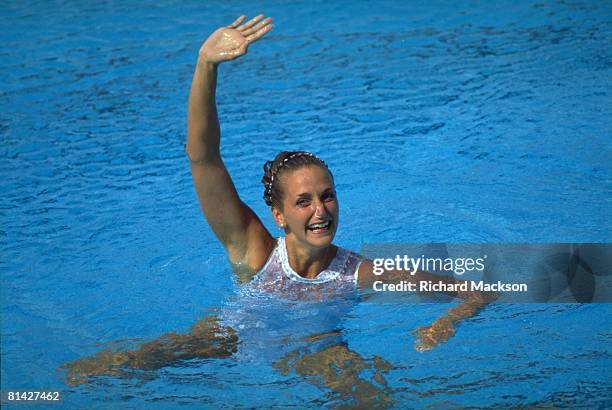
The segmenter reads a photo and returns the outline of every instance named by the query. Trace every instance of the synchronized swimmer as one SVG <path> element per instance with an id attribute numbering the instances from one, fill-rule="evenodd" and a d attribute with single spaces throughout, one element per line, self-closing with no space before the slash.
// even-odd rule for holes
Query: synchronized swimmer
<path id="1" fill-rule="evenodd" d="M 250 45 L 264 36 L 272 29 L 272 19 L 260 15 L 245 23 L 245 15 L 239 18 L 230 25 L 216 30 L 204 43 L 200 49 L 189 97 L 187 152 L 190 162 L 194 185 L 203 212 L 211 228 L 223 246 L 236 273 L 245 282 L 274 293 L 286 294 L 299 290 L 303 296 L 329 294 L 336 287 L 354 286 L 364 289 L 372 289 L 372 284 L 382 279 L 374 272 L 374 262 L 349 251 L 338 247 L 332 243 L 339 224 L 339 205 L 332 173 L 322 159 L 306 151 L 283 152 L 264 164 L 264 198 L 275 222 L 285 235 L 280 238 L 274 238 L 251 208 L 240 198 L 221 157 L 220 148 L 220 129 L 215 98 L 218 66 L 222 63 L 243 56 Z M 464 319 L 472 316 L 490 301 L 492 295 L 480 291 L 457 289 L 449 293 L 463 299 L 463 303 L 432 324 L 418 330 L 417 351 L 427 350 L 449 338 L 454 332 L 454 325 Z M 425 271 L 412 272 L 408 276 L 405 271 L 396 270 L 386 274 L 384 279 L 392 283 L 404 280 L 415 283 L 422 280 L 441 282 L 451 285 L 465 282 L 451 277 L 438 276 Z"/>
<path id="2" fill-rule="evenodd" d="M 467 282 L 419 270 L 412 272 L 393 270 L 385 273 L 384 279 L 374 272 L 374 263 L 351 251 L 334 245 L 333 240 L 339 225 L 339 206 L 333 174 L 322 159 L 307 151 L 280 152 L 273 160 L 264 163 L 263 197 L 270 210 L 273 219 L 284 235 L 278 238 L 273 237 L 257 215 L 240 197 L 222 159 L 220 151 L 220 129 L 216 101 L 217 74 L 220 64 L 244 56 L 251 45 L 266 35 L 272 28 L 272 19 L 260 15 L 245 23 L 245 15 L 212 33 L 200 48 L 189 95 L 186 153 L 189 159 L 194 186 L 205 218 L 225 250 L 238 279 L 247 286 L 283 298 L 302 300 L 329 300 L 336 295 L 371 289 L 376 281 L 390 283 L 430 281 L 445 284 L 447 293 L 462 299 L 462 303 L 454 307 L 430 325 L 416 329 L 416 351 L 426 351 L 454 336 L 456 325 L 465 319 L 471 317 L 494 299 L 493 294 L 475 289 L 466 289 Z M 168 333 L 133 350 L 121 351 L 103 350 L 94 356 L 77 360 L 66 365 L 69 383 L 81 383 L 96 375 L 120 375 L 126 369 L 154 369 L 186 359 L 232 356 L 238 349 L 238 331 L 209 316 L 194 324 L 189 333 Z M 338 357 L 347 357 L 347 363 L 363 360 L 340 343 L 316 354 L 318 362 L 329 362 L 335 369 L 345 365 L 338 361 Z M 353 377 L 355 372 L 349 369 L 336 377 Z M 330 386 L 351 385 L 339 383 L 332 378 L 328 380 Z M 244 141 L 256 148 L 258 141 Z"/>

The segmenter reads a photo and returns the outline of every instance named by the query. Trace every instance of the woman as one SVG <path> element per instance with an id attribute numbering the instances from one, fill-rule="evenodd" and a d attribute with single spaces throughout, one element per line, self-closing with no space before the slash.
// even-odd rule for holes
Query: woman
<path id="1" fill-rule="evenodd" d="M 217 237 L 226 249 L 230 262 L 243 281 L 249 281 L 255 277 L 256 285 L 262 282 L 302 283 L 298 288 L 304 293 L 314 290 L 317 294 L 324 288 L 337 287 L 340 282 L 356 281 L 361 288 L 370 288 L 373 281 L 382 279 L 374 275 L 372 261 L 364 260 L 354 253 L 338 248 L 332 243 L 339 221 L 339 207 L 335 192 L 333 177 L 323 161 L 308 152 L 283 152 L 264 166 L 265 174 L 262 181 L 265 187 L 264 199 L 270 207 L 275 222 L 286 236 L 276 241 L 255 214 L 239 197 L 220 155 L 220 130 L 215 101 L 217 70 L 220 63 L 238 58 L 246 53 L 250 44 L 260 39 L 272 29 L 271 19 L 260 15 L 245 23 L 243 15 L 229 26 L 216 30 L 201 47 L 190 93 L 188 115 L 188 140 L 186 148 L 190 161 L 194 184 L 204 215 Z M 420 339 L 416 350 L 426 350 L 453 335 L 453 324 L 472 315 L 490 300 L 489 296 L 472 292 L 460 292 L 457 296 L 466 299 L 465 303 L 450 311 L 447 316 L 418 331 Z M 383 277 L 388 281 L 407 280 L 413 282 L 428 280 L 456 283 L 456 279 L 436 276 L 426 272 L 419 272 L 415 275 L 405 275 L 400 272 L 388 272 Z M 266 288 L 279 291 L 278 285 Z M 308 289 L 309 279 L 314 286 Z M 321 286 L 324 282 L 332 285 Z"/>
<path id="2" fill-rule="evenodd" d="M 306 152 L 283 152 L 264 165 L 264 199 L 270 207 L 275 222 L 284 233 L 284 237 L 274 239 L 256 215 L 239 197 L 220 155 L 220 130 L 215 99 L 218 65 L 246 54 L 248 47 L 272 29 L 271 19 L 260 15 L 245 23 L 243 15 L 229 26 L 216 30 L 201 47 L 190 91 L 188 113 L 188 136 L 186 151 L 190 161 L 194 185 L 204 214 L 215 234 L 225 248 L 232 266 L 241 281 L 248 284 L 249 289 L 292 300 L 338 300 L 338 307 L 346 294 L 354 294 L 357 288 L 370 289 L 373 281 L 384 279 L 390 282 L 430 280 L 457 283 L 453 278 L 441 277 L 425 272 L 409 275 L 399 272 L 388 272 L 382 277 L 373 274 L 373 263 L 350 251 L 335 246 L 332 242 L 339 223 L 339 208 L 332 175 L 323 161 L 313 154 Z M 169 333 L 136 349 L 119 352 L 105 350 L 92 357 L 77 360 L 66 365 L 68 382 L 74 384 L 85 382 L 92 375 L 121 375 L 130 369 L 156 369 L 172 363 L 197 357 L 229 357 L 238 351 L 239 338 L 230 321 L 221 322 L 215 317 L 205 317 L 193 326 L 191 332 L 183 334 Z M 343 394 L 355 394 L 356 385 L 363 396 L 389 402 L 383 390 L 362 379 L 354 370 L 371 368 L 374 373 L 379 375 L 391 367 L 378 357 L 371 364 L 337 340 L 338 332 L 323 326 L 317 334 L 316 325 L 308 328 L 314 333 L 303 339 L 309 344 L 319 343 L 323 347 L 299 353 L 291 352 L 273 365 L 284 374 L 292 368 L 304 375 L 320 374 L 324 384 Z M 487 295 L 471 292 L 460 292 L 456 295 L 466 301 L 430 325 L 417 330 L 417 350 L 424 351 L 453 336 L 455 323 L 474 314 L 491 299 Z M 337 372 L 327 372 L 321 363 L 329 363 Z M 260 333 L 256 338 L 267 337 Z"/>

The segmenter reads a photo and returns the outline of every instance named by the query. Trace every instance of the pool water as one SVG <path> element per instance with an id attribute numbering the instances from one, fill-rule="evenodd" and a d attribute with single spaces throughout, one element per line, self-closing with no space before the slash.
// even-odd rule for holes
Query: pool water
<path id="1" fill-rule="evenodd" d="M 122 377 L 102 377 L 84 385 L 66 386 L 60 365 L 110 347 L 118 349 L 151 340 L 167 332 L 187 332 L 191 325 L 211 312 L 240 311 L 242 296 L 219 245 L 200 213 L 183 150 L 188 90 L 198 48 L 209 33 L 243 13 L 251 16 L 263 11 L 275 19 L 275 29 L 242 59 L 221 66 L 218 93 L 223 156 L 241 195 L 274 234 L 278 232 L 262 199 L 261 165 L 281 150 L 304 149 L 318 153 L 333 170 L 342 210 L 336 244 L 358 251 L 366 243 L 611 242 L 612 160 L 611 130 L 612 4 L 598 1 L 452 2 L 263 2 L 258 9 L 230 2 L 26 1 L 2 3 L 0 113 L 1 169 L 1 389 L 62 390 L 64 408 L 216 408 L 377 406 L 382 407 L 466 407 L 523 405 L 598 408 L 612 407 L 612 309 L 609 304 L 495 304 L 461 325 L 452 340 L 426 353 L 415 352 L 413 330 L 433 321 L 457 303 L 360 303 L 334 313 L 334 304 L 285 306 L 283 301 L 273 301 L 250 323 L 277 330 L 251 334 L 237 355 L 222 359 L 195 359 Z M 352 362 L 355 370 L 325 384 L 325 378 L 312 370 L 318 362 L 325 371 L 341 356 Z M 317 355 L 317 343 L 305 343 L 303 336 L 328 330 L 340 332 L 331 337 L 332 357 Z M 283 362 L 277 353 L 300 352 Z"/>

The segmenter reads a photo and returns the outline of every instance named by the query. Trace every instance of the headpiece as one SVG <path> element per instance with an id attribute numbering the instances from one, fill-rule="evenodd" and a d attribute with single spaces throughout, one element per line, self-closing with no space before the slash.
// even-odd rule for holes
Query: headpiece
<path id="1" fill-rule="evenodd" d="M 315 155 L 309 152 L 303 151 L 298 151 L 291 154 L 286 157 L 273 169 L 274 161 L 267 161 L 264 166 L 265 172 L 270 174 L 270 178 L 268 182 L 264 182 L 265 188 L 264 194 L 263 196 L 264 200 L 268 206 L 272 206 L 272 190 L 275 179 L 280 170 L 289 162 L 296 158 L 301 157 L 308 157 L 313 158 L 316 162 L 321 164 L 327 168 L 325 162 Z"/>

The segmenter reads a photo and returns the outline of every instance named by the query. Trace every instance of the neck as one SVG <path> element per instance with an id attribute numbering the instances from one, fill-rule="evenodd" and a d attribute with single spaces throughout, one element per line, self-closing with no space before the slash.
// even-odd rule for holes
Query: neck
<path id="1" fill-rule="evenodd" d="M 294 271 L 304 278 L 313 279 L 321 272 L 327 268 L 335 256 L 337 247 L 331 244 L 327 247 L 321 248 L 305 247 L 298 244 L 289 236 L 285 238 L 286 247 L 289 264 Z"/>

